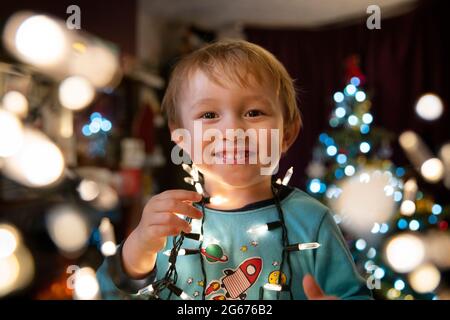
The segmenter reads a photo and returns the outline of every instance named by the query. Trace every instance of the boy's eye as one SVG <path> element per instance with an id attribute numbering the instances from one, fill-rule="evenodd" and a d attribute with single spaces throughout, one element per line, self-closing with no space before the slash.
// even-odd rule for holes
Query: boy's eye
<path id="1" fill-rule="evenodd" d="M 206 119 L 213 119 L 217 117 L 217 114 L 214 112 L 207 112 L 203 114 L 202 114 L 201 118 Z"/>
<path id="2" fill-rule="evenodd" d="M 251 110 L 247 112 L 246 115 L 248 117 L 257 117 L 263 115 L 263 113 L 259 110 Z"/>

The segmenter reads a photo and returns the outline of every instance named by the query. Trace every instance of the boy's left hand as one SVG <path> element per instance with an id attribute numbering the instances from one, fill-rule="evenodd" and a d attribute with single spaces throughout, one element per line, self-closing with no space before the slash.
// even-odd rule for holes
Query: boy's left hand
<path id="1" fill-rule="evenodd" d="M 305 294 L 309 300 L 339 300 L 339 298 L 335 296 L 330 296 L 326 295 L 315 280 L 313 276 L 309 274 L 308 274 L 304 276 L 303 281 L 303 287 Z"/>

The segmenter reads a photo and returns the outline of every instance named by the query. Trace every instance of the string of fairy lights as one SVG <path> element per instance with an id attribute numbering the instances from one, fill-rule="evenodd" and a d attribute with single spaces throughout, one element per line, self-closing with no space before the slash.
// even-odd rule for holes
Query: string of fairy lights
<path id="1" fill-rule="evenodd" d="M 182 232 L 177 236 L 173 237 L 173 248 L 162 253 L 168 257 L 169 266 L 163 278 L 156 281 L 138 291 L 137 295 L 142 296 L 147 296 L 154 299 L 161 299 L 161 293 L 163 289 L 169 289 L 168 299 L 174 294 L 184 300 L 195 300 L 177 285 L 178 276 L 176 264 L 178 256 L 193 255 L 198 254 L 200 258 L 201 269 L 203 278 L 202 300 L 206 299 L 205 289 L 207 282 L 206 270 L 201 253 L 203 241 L 203 228 L 205 220 L 205 205 L 210 202 L 211 198 L 204 190 L 203 184 L 204 180 L 196 167 L 183 164 L 183 169 L 190 175 L 184 179 L 186 183 L 193 185 L 197 192 L 202 196 L 202 200 L 194 205 L 201 207 L 203 214 L 201 225 L 200 233 L 186 233 Z M 277 299 L 279 299 L 282 291 L 288 292 L 291 300 L 294 298 L 291 289 L 292 281 L 292 273 L 291 253 L 299 251 L 315 249 L 319 248 L 320 244 L 316 242 L 306 243 L 297 243 L 291 244 L 289 241 L 288 232 L 284 220 L 284 216 L 279 197 L 280 186 L 287 186 L 293 174 L 292 166 L 286 173 L 283 179 L 278 179 L 272 186 L 272 190 L 278 214 L 279 220 L 270 222 L 250 228 L 247 232 L 251 234 L 258 234 L 269 231 L 273 231 L 281 229 L 282 233 L 281 238 L 282 246 L 281 261 L 279 269 L 280 276 L 278 276 L 275 283 L 267 283 L 259 288 L 259 299 L 263 301 L 264 295 L 264 290 L 277 291 Z M 199 248 L 182 248 L 184 238 L 192 239 L 199 242 Z M 283 268 L 287 262 L 290 276 L 287 284 L 283 283 L 281 275 Z M 186 220 L 191 223 L 192 219 L 186 216 Z"/>

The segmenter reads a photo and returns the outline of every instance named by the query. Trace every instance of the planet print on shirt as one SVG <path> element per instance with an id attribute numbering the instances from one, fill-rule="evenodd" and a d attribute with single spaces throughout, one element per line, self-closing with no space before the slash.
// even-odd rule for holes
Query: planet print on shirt
<path id="1" fill-rule="evenodd" d="M 201 248 L 200 252 L 206 259 L 209 263 L 215 263 L 219 262 L 224 263 L 228 261 L 228 256 L 224 254 L 224 251 L 220 245 L 216 244 L 210 244 L 205 248 Z"/>

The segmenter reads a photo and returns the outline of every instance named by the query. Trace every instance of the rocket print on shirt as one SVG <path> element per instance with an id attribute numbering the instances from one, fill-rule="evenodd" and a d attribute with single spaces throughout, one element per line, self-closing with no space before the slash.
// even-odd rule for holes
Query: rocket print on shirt
<path id="1" fill-rule="evenodd" d="M 263 261 L 261 257 L 252 257 L 245 260 L 235 269 L 223 269 L 224 276 L 218 280 L 211 281 L 205 291 L 206 296 L 216 293 L 212 298 L 214 300 L 239 299 L 244 300 L 247 296 L 246 292 L 257 280 L 262 271 Z M 222 294 L 217 294 L 219 290 L 223 290 Z"/>

